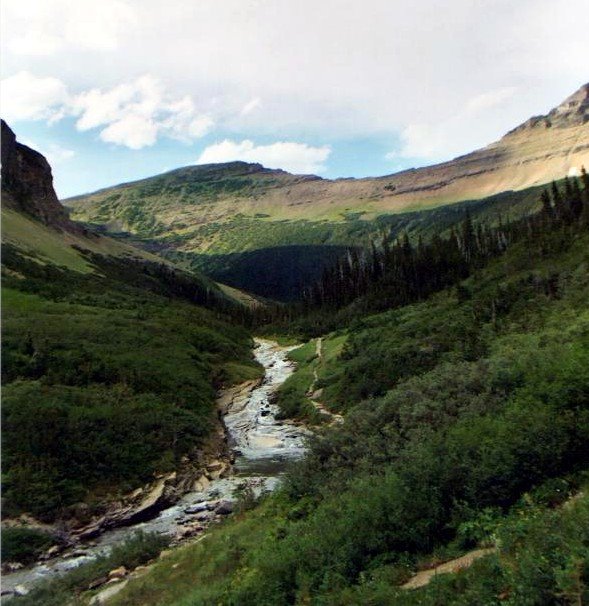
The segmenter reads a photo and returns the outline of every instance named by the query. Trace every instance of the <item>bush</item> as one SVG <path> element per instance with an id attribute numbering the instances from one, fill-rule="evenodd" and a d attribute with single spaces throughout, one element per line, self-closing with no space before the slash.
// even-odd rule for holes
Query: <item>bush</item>
<path id="1" fill-rule="evenodd" d="M 124 566 L 128 569 L 133 569 L 153 559 L 158 556 L 160 552 L 168 546 L 170 541 L 169 537 L 152 532 L 148 533 L 141 531 L 137 531 L 132 538 L 121 544 L 114 547 L 108 559 L 118 566 Z"/>
<path id="2" fill-rule="evenodd" d="M 48 533 L 36 529 L 23 527 L 14 527 L 12 528 L 3 528 L 1 534 L 1 557 L 3 562 L 18 562 L 26 565 L 35 561 L 54 541 L 52 536 Z"/>

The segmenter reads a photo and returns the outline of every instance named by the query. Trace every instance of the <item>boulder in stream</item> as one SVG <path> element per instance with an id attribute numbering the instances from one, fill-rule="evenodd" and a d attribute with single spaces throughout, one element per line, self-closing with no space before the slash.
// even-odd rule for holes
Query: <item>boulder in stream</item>
<path id="1" fill-rule="evenodd" d="M 194 514 L 212 509 L 208 501 L 202 501 L 204 502 L 197 503 L 188 507 L 184 509 L 184 514 Z"/>

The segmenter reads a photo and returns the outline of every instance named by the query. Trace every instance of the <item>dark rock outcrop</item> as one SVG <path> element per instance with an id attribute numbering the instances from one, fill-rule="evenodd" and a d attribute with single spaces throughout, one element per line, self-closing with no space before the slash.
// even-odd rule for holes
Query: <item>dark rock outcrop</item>
<path id="1" fill-rule="evenodd" d="M 584 125 L 589 121 L 589 83 L 582 86 L 546 115 L 534 116 L 516 128 L 509 132 L 507 136 L 530 129 L 539 128 L 566 128 Z"/>
<path id="2" fill-rule="evenodd" d="M 83 229 L 70 220 L 68 211 L 60 204 L 53 186 L 53 180 L 51 168 L 45 157 L 38 152 L 18 142 L 14 133 L 3 119 L 1 125 L 2 200 L 5 205 L 26 214 L 51 227 L 69 231 L 79 232 Z"/>

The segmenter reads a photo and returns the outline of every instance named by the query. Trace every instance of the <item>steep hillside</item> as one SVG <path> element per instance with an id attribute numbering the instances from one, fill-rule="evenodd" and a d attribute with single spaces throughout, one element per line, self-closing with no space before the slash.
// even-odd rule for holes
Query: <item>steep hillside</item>
<path id="1" fill-rule="evenodd" d="M 76 219 L 103 226 L 110 232 L 131 234 L 134 240 L 147 248 L 235 285 L 269 296 L 251 276 L 255 263 L 274 256 L 273 248 L 281 246 L 346 246 L 361 243 L 382 230 L 382 222 L 395 225 L 399 214 L 438 207 L 459 201 L 476 200 L 507 191 L 520 191 L 558 178 L 589 164 L 589 84 L 585 86 L 546 115 L 534 117 L 487 147 L 445 163 L 377 178 L 328 180 L 313 176 L 298 176 L 241 162 L 225 164 L 187 167 L 141 181 L 121 185 L 64 201 Z M 294 276 L 296 284 L 314 280 L 330 262 L 319 248 L 314 248 L 299 256 L 301 263 L 290 264 L 288 272 L 273 273 L 270 280 L 278 283 Z M 292 288 L 274 294 L 278 298 L 293 298 Z M 243 258 L 235 254 L 254 250 L 261 252 Z M 520 197 L 516 192 L 509 206 L 517 208 Z M 413 222 L 414 216 L 402 223 Z"/>
<path id="2" fill-rule="evenodd" d="M 66 528 L 90 521 L 95 514 L 107 514 L 124 494 L 152 482 L 155 474 L 179 472 L 167 485 L 164 502 L 179 497 L 184 484 L 201 469 L 207 458 L 223 452 L 214 402 L 218 387 L 259 375 L 258 365 L 252 360 L 250 336 L 232 320 L 243 315 L 243 308 L 208 279 L 183 272 L 157 257 L 92 232 L 72 222 L 54 194 L 50 167 L 40 154 L 19 144 L 3 123 L 2 190 L 3 203 L 2 246 L 3 514 L 8 517 L 28 513 L 47 521 L 68 520 Z"/>

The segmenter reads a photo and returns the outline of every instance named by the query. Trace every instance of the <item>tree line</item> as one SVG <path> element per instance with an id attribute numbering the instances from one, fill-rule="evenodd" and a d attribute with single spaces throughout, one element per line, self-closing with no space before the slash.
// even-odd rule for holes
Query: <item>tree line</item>
<path id="1" fill-rule="evenodd" d="M 528 241 L 543 250 L 554 245 L 554 236 L 569 237 L 577 230 L 589 228 L 589 177 L 583 167 L 580 179 L 567 177 L 559 187 L 555 182 L 541 193 L 539 210 L 525 217 L 508 222 L 499 219 L 495 226 L 483 222 L 475 223 L 468 211 L 460 225 L 452 228 L 448 236 L 435 235 L 427 242 L 420 236 L 412 241 L 407 233 L 393 240 L 390 235 L 385 235 L 380 242 L 372 241 L 366 250 L 351 249 L 331 267 L 325 270 L 321 279 L 303 292 L 303 307 L 306 312 L 337 310 L 361 300 L 360 306 L 366 311 L 375 311 L 408 304 L 425 298 L 432 293 L 457 284 L 492 259 L 502 254 L 515 242 Z"/>

